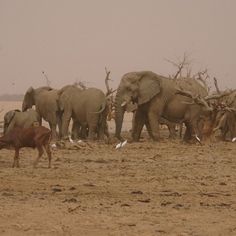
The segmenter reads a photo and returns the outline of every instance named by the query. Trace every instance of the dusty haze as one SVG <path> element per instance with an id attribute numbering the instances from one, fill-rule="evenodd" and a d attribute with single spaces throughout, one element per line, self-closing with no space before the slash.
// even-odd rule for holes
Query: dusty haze
<path id="1" fill-rule="evenodd" d="M 1 82 L 0 93 L 22 93 L 30 86 L 36 87 L 45 85 L 45 79 L 41 71 L 46 72 L 52 86 L 58 88 L 66 84 L 78 81 L 87 81 L 88 86 L 104 87 L 105 65 L 111 70 L 114 81 L 111 87 L 116 87 L 122 75 L 127 72 L 135 70 L 150 70 L 165 75 L 173 74 L 176 69 L 164 59 L 177 60 L 183 56 L 184 52 L 188 53 L 193 61 L 194 70 L 208 68 L 210 75 L 218 78 L 220 87 L 236 88 L 235 74 L 236 62 L 235 58 L 236 50 L 236 17 L 235 13 L 236 1 L 204 0 L 193 1 L 189 0 L 121 0 L 117 1 L 113 0 L 86 1 L 78 0 L 38 0 L 0 0 L 0 78 Z"/>

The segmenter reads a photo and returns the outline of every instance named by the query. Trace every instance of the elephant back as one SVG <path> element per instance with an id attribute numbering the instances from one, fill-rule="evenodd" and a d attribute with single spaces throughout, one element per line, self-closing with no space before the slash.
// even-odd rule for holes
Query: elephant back
<path id="1" fill-rule="evenodd" d="M 101 111 L 101 113 L 104 110 L 107 103 L 106 95 L 105 94 L 102 90 L 95 88 L 89 88 L 85 90 L 83 90 L 81 94 L 82 94 L 81 99 L 83 99 L 86 106 L 90 111 L 91 112 L 96 112 Z M 101 110 L 102 108 L 102 111 Z"/>
<path id="2" fill-rule="evenodd" d="M 204 97 L 208 95 L 208 92 L 206 87 L 205 87 L 201 84 L 195 79 L 193 78 L 188 78 L 182 77 L 175 80 L 177 86 L 184 90 L 191 92 L 194 96 L 201 95 L 199 96 Z"/>
<path id="3" fill-rule="evenodd" d="M 75 85 L 67 85 L 61 88 L 61 89 L 57 91 L 58 99 L 58 105 L 60 110 L 63 111 L 67 105 L 68 106 L 71 103 L 74 98 L 75 97 L 79 95 L 83 90 L 79 88 Z"/>

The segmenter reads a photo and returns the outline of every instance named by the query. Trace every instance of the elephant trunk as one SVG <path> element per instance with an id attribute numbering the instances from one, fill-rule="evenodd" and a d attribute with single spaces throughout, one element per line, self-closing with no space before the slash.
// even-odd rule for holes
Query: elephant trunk
<path id="1" fill-rule="evenodd" d="M 123 138 L 121 136 L 121 132 L 122 126 L 124 115 L 125 110 L 123 106 L 122 105 L 122 95 L 121 97 L 120 93 L 118 89 L 117 94 L 115 100 L 115 122 L 116 126 L 115 137 L 116 137 L 121 141 L 123 141 Z"/>

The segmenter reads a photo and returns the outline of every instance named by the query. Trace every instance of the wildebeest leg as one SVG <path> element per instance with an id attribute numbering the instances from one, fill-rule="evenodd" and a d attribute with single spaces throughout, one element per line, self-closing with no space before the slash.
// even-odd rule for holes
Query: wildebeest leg
<path id="1" fill-rule="evenodd" d="M 49 163 L 48 168 L 51 168 L 51 151 L 49 143 L 48 145 L 47 143 L 44 147 L 47 154 Z"/>
<path id="2" fill-rule="evenodd" d="M 16 167 L 19 168 L 19 148 L 16 148 L 15 150 L 15 154 L 13 163 L 12 168 Z"/>
<path id="3" fill-rule="evenodd" d="M 43 155 L 43 150 L 42 146 L 37 146 L 38 153 L 38 157 L 36 159 L 33 165 L 34 167 L 34 169 L 37 165 L 41 156 Z"/>

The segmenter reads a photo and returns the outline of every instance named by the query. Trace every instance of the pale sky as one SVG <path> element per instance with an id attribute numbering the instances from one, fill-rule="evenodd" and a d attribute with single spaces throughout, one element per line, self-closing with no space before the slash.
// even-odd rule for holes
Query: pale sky
<path id="1" fill-rule="evenodd" d="M 87 81 L 87 86 L 105 89 L 104 83 L 105 73 L 105 65 L 111 72 L 112 82 L 111 87 L 116 88 L 122 75 L 130 71 L 149 70 L 167 76 L 174 73 L 176 69 L 164 59 L 178 61 L 186 52 L 192 60 L 193 72 L 207 68 L 211 77 L 215 76 L 219 81 L 220 88 L 236 88 L 236 0 L 230 0 L 0 0 L 0 94 L 7 93 L 24 93 L 30 86 L 37 87 L 46 85 L 42 71 L 46 72 L 52 87 L 58 88 L 76 81 Z"/>

